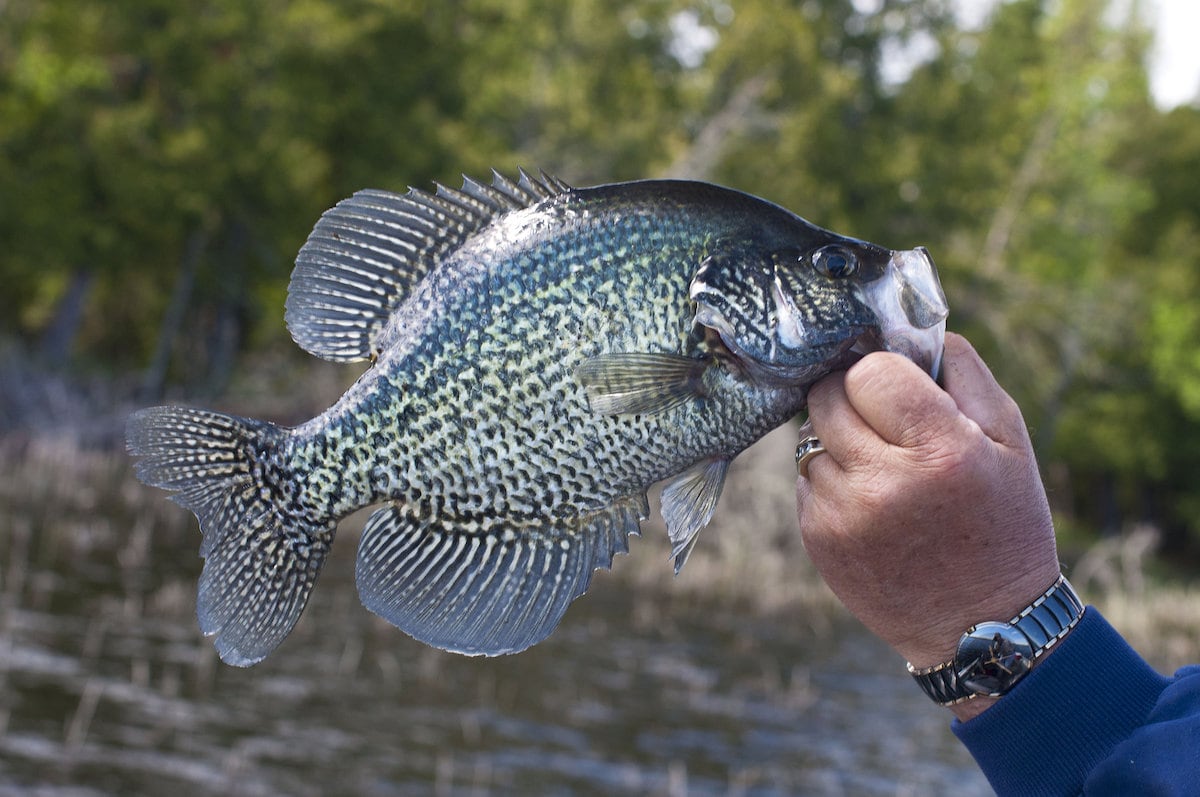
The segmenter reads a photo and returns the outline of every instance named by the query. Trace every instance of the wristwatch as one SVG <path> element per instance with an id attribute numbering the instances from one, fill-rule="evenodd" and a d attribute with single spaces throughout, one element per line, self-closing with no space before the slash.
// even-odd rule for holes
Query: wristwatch
<path id="1" fill-rule="evenodd" d="M 1053 585 L 1032 603 L 1007 622 L 983 622 L 968 629 L 960 639 L 954 659 L 921 670 L 908 663 L 908 671 L 931 699 L 943 706 L 955 705 L 981 696 L 999 697 L 1005 694 L 1028 673 L 1037 659 L 1064 637 L 1078 623 L 1085 609 L 1068 581 L 1061 574 Z"/>

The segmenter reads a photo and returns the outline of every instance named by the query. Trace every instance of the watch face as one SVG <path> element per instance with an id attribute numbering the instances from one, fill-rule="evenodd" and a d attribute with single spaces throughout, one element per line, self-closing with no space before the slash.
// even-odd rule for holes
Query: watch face
<path id="1" fill-rule="evenodd" d="M 1032 665 L 1032 648 L 1026 636 L 1010 624 L 998 622 L 987 622 L 980 624 L 963 636 L 960 641 L 955 661 L 959 682 L 970 691 L 983 695 L 998 696 L 1006 692 L 1029 671 Z"/>

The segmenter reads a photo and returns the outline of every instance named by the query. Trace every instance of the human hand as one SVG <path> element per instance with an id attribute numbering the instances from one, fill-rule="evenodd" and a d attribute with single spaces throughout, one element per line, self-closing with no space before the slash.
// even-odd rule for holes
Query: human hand
<path id="1" fill-rule="evenodd" d="M 998 384 L 966 339 L 948 332 L 943 361 L 944 391 L 913 363 L 896 354 L 871 353 L 847 372 L 831 375 L 815 385 L 808 396 L 810 423 L 827 452 L 809 461 L 807 478 L 798 479 L 797 498 L 802 539 L 812 560 L 839 600 L 872 631 L 919 669 L 951 659 L 961 634 L 972 625 L 985 620 L 1007 620 L 1033 601 L 1056 580 L 1060 569 L 1049 509 L 1027 430 L 1017 406 Z M 963 720 L 982 712 L 991 701 L 983 697 L 951 708 Z"/>

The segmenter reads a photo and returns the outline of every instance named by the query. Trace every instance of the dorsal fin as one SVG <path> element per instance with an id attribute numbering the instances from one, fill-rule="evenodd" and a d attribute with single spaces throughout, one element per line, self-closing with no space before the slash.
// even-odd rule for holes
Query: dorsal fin
<path id="1" fill-rule="evenodd" d="M 495 172 L 490 186 L 465 177 L 461 190 L 438 185 L 434 194 L 412 188 L 404 195 L 376 190 L 361 190 L 323 214 L 297 256 L 288 291 L 285 318 L 295 343 L 316 356 L 335 361 L 365 360 L 377 353 L 375 343 L 392 312 L 446 254 L 460 247 L 466 240 L 502 214 L 572 190 L 567 184 L 542 172 L 536 179 L 521 169 L 517 183 Z"/>

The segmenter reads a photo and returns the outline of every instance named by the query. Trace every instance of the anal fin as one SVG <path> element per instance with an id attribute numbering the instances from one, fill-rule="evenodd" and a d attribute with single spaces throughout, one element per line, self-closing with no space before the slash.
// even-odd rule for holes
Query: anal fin
<path id="1" fill-rule="evenodd" d="M 640 533 L 639 520 L 645 518 L 643 497 L 560 523 L 524 523 L 487 519 L 475 521 L 421 517 L 401 504 L 390 504 L 375 512 L 367 522 L 360 543 L 355 577 L 363 605 L 417 640 L 442 649 L 470 655 L 497 655 L 521 651 L 544 639 L 555 629 L 570 603 L 585 592 L 596 567 L 610 567 L 614 554 L 626 551 L 628 535 Z"/>
<path id="2" fill-rule="evenodd" d="M 603 415 L 632 414 L 650 414 L 666 410 L 692 399 L 706 396 L 704 374 L 713 362 L 710 358 L 698 359 L 668 353 L 609 353 L 588 358 L 576 368 L 576 378 L 586 390 L 592 412 Z"/>
<path id="3" fill-rule="evenodd" d="M 681 571 L 695 545 L 699 532 L 711 520 L 720 496 L 730 461 L 722 458 L 713 458 L 701 462 L 679 475 L 663 489 L 661 499 L 661 511 L 667 526 L 668 536 L 673 545 L 672 555 L 676 575 Z"/>

